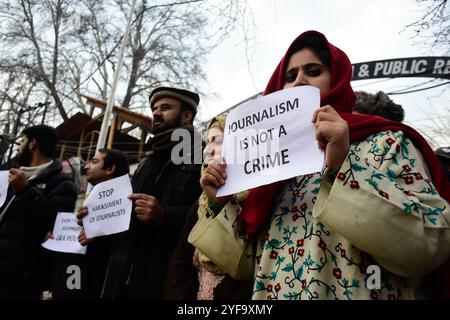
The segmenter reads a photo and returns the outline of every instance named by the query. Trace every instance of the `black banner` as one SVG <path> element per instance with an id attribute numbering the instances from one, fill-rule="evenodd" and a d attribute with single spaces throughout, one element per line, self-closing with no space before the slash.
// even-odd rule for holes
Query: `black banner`
<path id="1" fill-rule="evenodd" d="M 426 77 L 450 79 L 450 57 L 414 57 L 412 58 L 403 58 L 383 60 L 373 61 L 353 64 L 353 75 L 352 80 L 362 80 L 380 78 L 414 77 Z"/>

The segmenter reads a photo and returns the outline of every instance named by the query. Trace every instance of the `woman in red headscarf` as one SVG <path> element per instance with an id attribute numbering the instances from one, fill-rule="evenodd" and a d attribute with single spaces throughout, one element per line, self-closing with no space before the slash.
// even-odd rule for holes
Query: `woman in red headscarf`
<path id="1" fill-rule="evenodd" d="M 275 70 L 265 90 L 266 94 L 294 86 L 307 85 L 318 87 L 321 93 L 321 107 L 315 112 L 312 120 L 315 124 L 317 142 L 324 151 L 326 168 L 323 172 L 302 176 L 260 187 L 251 191 L 240 213 L 240 219 L 250 243 L 255 245 L 254 299 L 409 299 L 430 297 L 432 293 L 424 285 L 424 277 L 444 262 L 450 254 L 450 230 L 449 187 L 438 161 L 424 139 L 410 127 L 375 116 L 351 115 L 356 97 L 350 85 L 352 67 L 345 53 L 328 42 L 324 35 L 313 30 L 300 35 L 291 45 Z M 209 166 L 201 178 L 201 184 L 210 201 L 210 206 L 217 211 L 240 210 L 235 201 L 230 201 L 229 197 L 216 198 L 216 191 L 226 180 L 225 166 L 216 163 Z M 214 262 L 222 260 L 218 252 L 209 256 Z"/>

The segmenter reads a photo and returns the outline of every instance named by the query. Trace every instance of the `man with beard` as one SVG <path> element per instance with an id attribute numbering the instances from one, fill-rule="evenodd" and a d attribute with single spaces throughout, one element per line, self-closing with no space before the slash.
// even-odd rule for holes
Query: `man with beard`
<path id="1" fill-rule="evenodd" d="M 79 241 L 82 245 L 88 245 L 85 255 L 70 253 L 54 253 L 54 268 L 52 276 L 52 299 L 59 300 L 99 299 L 104 280 L 111 245 L 115 235 L 104 236 L 93 239 L 87 239 L 83 229 L 78 237 Z M 129 173 L 129 166 L 127 158 L 125 154 L 119 150 L 103 148 L 98 151 L 84 166 L 87 181 L 94 186 L 102 182 L 125 175 Z M 70 288 L 66 285 L 67 281 L 73 274 L 66 272 L 71 265 L 77 265 L 80 269 L 80 287 Z M 88 214 L 86 206 L 81 206 L 78 210 L 77 218 L 80 225 L 82 225 L 82 218 Z"/>
<path id="2" fill-rule="evenodd" d="M 22 133 L 22 141 L 19 147 L 17 158 L 20 168 L 11 168 L 9 174 L 9 186 L 7 199 L 0 209 L 0 299 L 39 299 L 42 291 L 47 288 L 50 273 L 50 267 L 47 262 L 47 257 L 41 245 L 47 232 L 53 229 L 55 218 L 58 212 L 73 212 L 77 196 L 76 187 L 72 179 L 62 171 L 61 161 L 53 159 L 53 155 L 57 142 L 57 134 L 53 128 L 45 125 L 39 125 L 25 129 Z"/>
<path id="3" fill-rule="evenodd" d="M 133 193 L 130 197 L 134 206 L 129 230 L 119 235 L 113 246 L 107 271 L 102 295 L 103 299 L 162 299 L 163 281 L 169 260 L 175 247 L 184 224 L 187 211 L 201 193 L 199 182 L 201 164 L 193 163 L 194 152 L 202 152 L 201 137 L 194 137 L 195 133 L 192 123 L 196 113 L 199 100 L 198 94 L 177 88 L 160 87 L 152 91 L 149 98 L 153 114 L 153 137 L 147 145 L 149 151 L 139 165 L 132 179 Z M 181 128 L 189 132 L 190 142 L 188 153 L 189 163 L 179 163 L 178 159 L 171 159 L 172 150 L 180 142 L 171 140 L 173 131 Z M 186 160 L 186 155 L 176 154 Z"/>

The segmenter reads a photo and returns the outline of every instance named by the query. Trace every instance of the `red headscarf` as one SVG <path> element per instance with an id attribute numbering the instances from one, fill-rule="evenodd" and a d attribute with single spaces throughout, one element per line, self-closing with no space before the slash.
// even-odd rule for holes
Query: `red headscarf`
<path id="1" fill-rule="evenodd" d="M 331 74 L 330 90 L 321 96 L 321 106 L 331 105 L 349 125 L 350 142 L 361 140 L 372 134 L 388 130 L 396 131 L 401 130 L 410 138 L 416 147 L 421 153 L 430 170 L 433 183 L 440 195 L 450 203 L 450 188 L 441 164 L 424 138 L 413 129 L 403 124 L 376 116 L 351 114 L 355 101 L 355 95 L 350 84 L 352 73 L 352 66 L 347 56 L 344 52 L 327 41 L 324 35 L 316 31 L 308 31 L 299 35 L 293 42 L 271 76 L 264 93 L 266 95 L 283 89 L 285 82 L 285 71 L 291 55 L 295 53 L 290 51 L 307 37 L 320 38 L 327 47 L 330 56 Z M 259 187 L 251 190 L 244 204 L 240 217 L 246 224 L 245 232 L 251 236 L 256 232 L 272 209 L 275 197 L 282 183 L 281 181 Z M 448 272 L 449 281 L 445 283 L 450 283 L 450 272 Z"/>
<path id="2" fill-rule="evenodd" d="M 352 66 L 347 56 L 343 51 L 329 43 L 323 34 L 316 31 L 306 31 L 297 37 L 289 47 L 285 55 L 274 71 L 264 92 L 265 95 L 276 91 L 282 90 L 285 82 L 285 71 L 291 55 L 296 52 L 291 52 L 292 48 L 307 37 L 315 37 L 321 39 L 326 44 L 330 56 L 331 74 L 330 90 L 321 97 L 321 106 L 331 105 L 348 124 L 350 133 L 350 142 L 361 140 L 372 134 L 388 130 L 396 131 L 401 130 L 408 136 L 422 155 L 431 173 L 431 178 L 435 187 L 441 196 L 450 204 L 450 187 L 442 166 L 425 139 L 415 130 L 403 124 L 376 116 L 351 114 L 355 103 L 355 94 L 350 84 L 352 73 Z M 281 181 L 259 187 L 251 190 L 245 202 L 240 217 L 245 222 L 247 235 L 251 236 L 257 231 L 272 208 L 273 202 L 282 183 Z M 450 299 L 450 259 L 432 274 L 432 279 L 434 284 L 435 298 Z"/>

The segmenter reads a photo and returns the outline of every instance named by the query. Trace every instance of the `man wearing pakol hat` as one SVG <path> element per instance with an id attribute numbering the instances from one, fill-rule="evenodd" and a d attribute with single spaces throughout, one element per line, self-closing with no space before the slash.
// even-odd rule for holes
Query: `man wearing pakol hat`
<path id="1" fill-rule="evenodd" d="M 192 161 L 196 151 L 202 153 L 200 136 L 193 138 L 196 133 L 192 124 L 196 113 L 199 100 L 198 94 L 187 90 L 168 87 L 160 87 L 153 90 L 149 98 L 151 108 L 153 115 L 153 137 L 147 145 L 148 151 L 138 167 L 132 179 L 133 193 L 130 197 L 133 202 L 133 211 L 129 230 L 119 235 L 113 246 L 107 271 L 102 295 L 102 299 L 161 299 L 167 266 L 184 224 L 187 211 L 199 196 L 201 192 L 199 181 L 201 164 L 190 161 L 179 164 L 174 157 L 183 157 L 176 151 L 172 157 L 172 150 L 180 141 L 172 141 L 172 135 L 175 130 L 184 129 L 190 139 L 188 151 Z M 197 140 L 200 145 L 196 146 Z"/>

